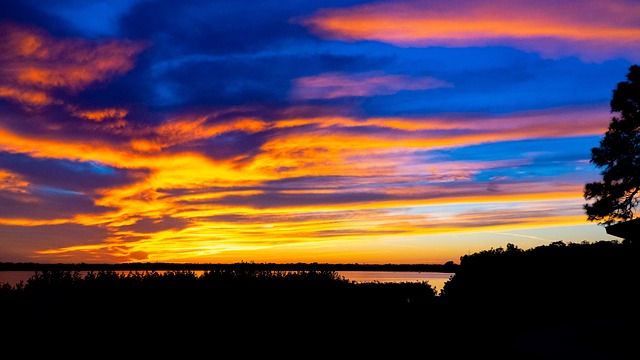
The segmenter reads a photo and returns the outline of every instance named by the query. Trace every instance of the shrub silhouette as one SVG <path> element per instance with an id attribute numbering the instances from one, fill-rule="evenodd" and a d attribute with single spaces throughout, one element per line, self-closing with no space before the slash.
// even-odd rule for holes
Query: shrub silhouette
<path id="1" fill-rule="evenodd" d="M 2 287 L 2 299 L 16 309 L 15 316 L 36 321 L 56 321 L 62 319 L 68 321 L 77 315 L 79 319 L 88 314 L 97 319 L 107 321 L 115 317 L 130 316 L 149 319 L 159 314 L 179 313 L 183 316 L 198 316 L 200 311 L 217 307 L 236 310 L 240 308 L 247 316 L 270 317 L 269 313 L 278 312 L 281 321 L 290 312 L 293 319 L 311 308 L 318 316 L 325 316 L 331 312 L 365 313 L 366 309 L 407 308 L 432 303 L 437 293 L 427 282 L 415 283 L 356 283 L 345 279 L 333 271 L 274 271 L 250 269 L 207 270 L 199 277 L 194 271 L 138 271 L 126 273 L 107 270 L 103 271 L 89 271 L 84 276 L 78 271 L 50 270 L 36 272 L 23 286 L 12 288 L 6 285 Z"/>
<path id="2" fill-rule="evenodd" d="M 601 241 L 593 243 L 570 243 L 556 242 L 523 251 L 510 243 L 504 248 L 492 249 L 461 257 L 460 266 L 454 277 L 444 285 L 440 296 L 443 302 L 474 315 L 490 312 L 515 318 L 544 323 L 551 321 L 570 321 L 588 316 L 608 316 L 617 311 L 628 311 L 635 308 L 640 299 L 638 295 L 638 247 L 633 241 Z"/>
<path id="3" fill-rule="evenodd" d="M 0 305 L 6 310 L 2 317 L 3 326 L 27 334 L 32 329 L 62 337 L 61 326 L 88 337 L 102 329 L 127 329 L 135 323 L 139 332 L 171 331 L 173 343 L 193 346 L 194 329 L 205 329 L 198 338 L 204 345 L 213 342 L 219 346 L 232 346 L 239 337 L 266 348 L 276 346 L 285 338 L 288 343 L 308 346 L 327 356 L 335 355 L 339 341 L 330 337 L 367 339 L 365 345 L 348 347 L 359 357 L 368 349 L 368 354 L 380 356 L 383 349 L 411 353 L 422 350 L 434 355 L 465 355 L 526 359 L 542 358 L 531 353 L 540 350 L 539 340 L 530 340 L 529 334 L 557 334 L 557 329 L 571 329 L 576 335 L 563 335 L 565 343 L 588 352 L 601 351 L 618 355 L 631 351 L 638 333 L 621 331 L 625 328 L 634 329 L 638 320 L 639 257 L 637 243 L 625 240 L 576 243 L 556 242 L 526 250 L 512 244 L 463 256 L 454 274 L 438 295 L 427 282 L 384 283 L 358 283 L 347 280 L 330 270 L 295 271 L 273 270 L 250 266 L 208 270 L 199 275 L 190 270 L 150 271 L 139 270 L 127 272 L 107 270 L 85 272 L 60 270 L 37 271 L 27 282 L 14 286 L 0 283 Z M 523 350 L 515 344 L 533 342 Z M 283 348 L 271 349 L 281 354 Z"/>

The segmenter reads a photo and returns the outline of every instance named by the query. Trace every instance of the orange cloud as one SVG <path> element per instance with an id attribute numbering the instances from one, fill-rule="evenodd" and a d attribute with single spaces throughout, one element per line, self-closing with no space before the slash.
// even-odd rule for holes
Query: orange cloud
<path id="1" fill-rule="evenodd" d="M 80 39 L 56 39 L 38 29 L 10 23 L 2 23 L 0 28 L 3 56 L 1 61 L 4 68 L 3 75 L 11 82 L 23 85 L 45 89 L 50 88 L 62 88 L 72 91 L 82 90 L 92 83 L 101 82 L 128 71 L 133 67 L 135 57 L 148 46 L 146 42 L 139 42 L 127 40 L 100 40 L 96 41 Z"/>
<path id="2" fill-rule="evenodd" d="M 155 127 L 143 128 L 140 134 L 130 129 L 130 146 L 122 146 L 127 142 L 114 144 L 99 140 L 79 140 L 67 139 L 62 142 L 52 133 L 52 138 L 25 135 L 0 127 L 0 150 L 28 154 L 34 157 L 56 158 L 80 161 L 94 161 L 108 166 L 152 170 L 154 180 L 146 185 L 149 189 L 195 186 L 235 186 L 243 183 L 273 180 L 285 177 L 340 175 L 347 176 L 379 176 L 392 174 L 396 176 L 420 173 L 427 175 L 430 171 L 427 167 L 417 170 L 413 152 L 491 142 L 533 138 L 596 135 L 606 130 L 608 113 L 605 109 L 556 109 L 552 111 L 526 113 L 494 118 L 445 117 L 438 119 L 390 118 L 355 119 L 351 118 L 310 118 L 287 119 L 271 124 L 255 119 L 241 119 L 223 123 L 208 124 L 204 118 L 193 120 L 174 120 Z M 270 130 L 272 134 L 251 159 L 238 164 L 234 159 L 216 161 L 194 152 L 163 153 L 161 149 L 195 140 L 213 137 L 234 129 L 249 133 Z M 450 176 L 466 176 L 476 168 L 465 163 L 466 173 L 449 170 Z M 291 130 L 306 124 L 305 134 Z M 368 126 L 368 132 L 353 132 L 359 126 Z M 579 119 L 581 126 L 574 125 Z M 375 157 L 376 161 L 366 161 Z"/>
<path id="3" fill-rule="evenodd" d="M 601 60 L 614 56 L 626 55 L 634 59 L 640 59 L 640 4 L 622 0 L 616 0 L 604 2 L 595 0 L 581 1 L 555 1 L 549 0 L 535 1 L 517 0 L 513 1 L 455 0 L 444 2 L 409 1 L 381 2 L 342 9 L 324 9 L 305 19 L 296 20 L 320 36 L 350 41 L 365 40 L 377 40 L 401 46 L 449 46 L 453 47 L 472 46 L 509 45 L 528 50 L 539 51 L 546 56 L 561 56 L 577 54 L 587 59 Z"/>
<path id="4" fill-rule="evenodd" d="M 0 92 L 0 96 L 14 100 L 28 107 L 47 105 L 53 103 L 60 103 L 53 94 L 54 89 L 63 89 L 72 93 L 80 91 L 95 83 L 103 82 L 128 71 L 133 67 L 136 56 L 149 45 L 145 42 L 122 40 L 57 39 L 37 28 L 5 22 L 0 24 Z"/>
<path id="5" fill-rule="evenodd" d="M 610 114 L 606 109 L 576 109 L 568 108 L 484 118 L 452 115 L 426 119 L 416 118 L 292 117 L 270 122 L 256 118 L 218 119 L 215 114 L 175 116 L 155 126 L 138 127 L 124 121 L 120 143 L 111 143 L 98 136 L 91 139 L 60 139 L 58 131 L 42 135 L 18 133 L 0 125 L 0 150 L 37 157 L 96 162 L 103 165 L 144 171 L 128 184 L 98 190 L 92 197 L 94 206 L 106 208 L 109 212 L 80 214 L 64 219 L 0 219 L 0 224 L 27 226 L 68 223 L 102 227 L 109 230 L 110 237 L 102 243 L 42 250 L 40 254 L 55 257 L 72 257 L 76 254 L 89 254 L 119 261 L 140 261 L 138 254 L 148 254 L 144 261 L 191 261 L 229 254 L 283 248 L 293 244 L 304 246 L 322 246 L 331 240 L 385 239 L 400 236 L 426 235 L 464 231 L 585 222 L 580 209 L 556 214 L 549 211 L 523 212 L 520 219 L 514 214 L 489 222 L 491 212 L 507 211 L 503 209 L 446 216 L 440 211 L 416 215 L 419 208 L 475 204 L 479 207 L 502 201 L 506 208 L 525 207 L 530 203 L 571 201 L 581 203 L 582 184 L 554 184 L 530 182 L 525 185 L 502 181 L 497 185 L 473 182 L 475 174 L 487 169 L 525 166 L 527 160 L 430 163 L 424 154 L 432 149 L 470 145 L 490 141 L 601 134 L 606 128 Z M 256 154 L 243 161 L 212 159 L 185 145 L 195 141 L 214 138 L 229 131 L 255 134 L 268 133 Z M 165 216 L 190 224 L 182 229 L 138 229 L 131 226 L 145 219 L 158 219 Z M 4 196 L 25 190 L 28 183 L 8 172 L 0 173 L 0 190 Z M 122 114 L 116 109 L 76 110 L 78 115 Z M 98 126 L 111 121 L 84 122 Z"/>
<path id="6" fill-rule="evenodd" d="M 128 113 L 127 109 L 111 108 L 105 108 L 107 109 L 87 110 L 83 110 L 71 109 L 71 112 L 76 116 L 86 119 L 98 122 L 101 122 L 106 119 L 120 119 L 125 118 Z"/>
<path id="7" fill-rule="evenodd" d="M 0 169 L 0 191 L 13 193 L 23 195 L 27 193 L 26 187 L 30 184 L 29 183 L 16 174 L 10 172 L 2 169 Z"/>
<path id="8" fill-rule="evenodd" d="M 8 86 L 4 86 L 0 85 L 0 97 L 7 98 L 14 100 L 20 103 L 26 104 L 32 106 L 40 106 L 49 105 L 55 101 L 44 92 L 40 91 L 35 91 L 27 90 L 16 88 L 12 88 Z"/>
<path id="9" fill-rule="evenodd" d="M 524 199 L 500 205 L 483 207 L 481 202 L 475 210 L 461 211 L 455 209 L 455 205 L 450 208 L 451 212 L 444 216 L 442 207 L 421 206 L 419 212 L 408 213 L 383 206 L 360 209 L 349 208 L 315 211 L 304 209 L 291 209 L 285 212 L 276 212 L 269 210 L 253 213 L 239 213 L 231 220 L 225 218 L 196 221 L 186 228 L 179 230 L 162 231 L 151 234 L 143 234 L 130 231 L 121 231 L 105 243 L 54 248 L 38 252 L 42 254 L 70 257 L 79 254 L 101 254 L 129 261 L 210 262 L 212 257 L 221 261 L 237 262 L 255 258 L 257 250 L 263 257 L 265 252 L 296 252 L 301 247 L 314 250 L 314 259 L 322 252 L 352 241 L 383 242 L 388 241 L 399 242 L 405 236 L 421 236 L 422 241 L 429 241 L 429 236 L 447 234 L 461 234 L 467 232 L 497 231 L 551 226 L 584 224 L 584 217 L 573 201 Z M 327 257 L 327 262 L 340 262 L 337 253 Z M 138 252 L 149 255 L 140 260 L 135 257 Z"/>
<path id="10" fill-rule="evenodd" d="M 209 116 L 203 116 L 198 118 L 172 119 L 155 128 L 154 133 L 158 136 L 157 141 L 163 144 L 163 147 L 184 143 L 195 140 L 209 138 L 231 131 L 241 131 L 247 133 L 254 133 L 265 129 L 266 125 L 262 120 L 249 118 L 243 118 L 226 121 L 209 123 Z"/>
<path id="11" fill-rule="evenodd" d="M 396 172 L 405 165 L 401 158 L 407 159 L 412 152 L 493 142 L 540 138 L 553 138 L 602 134 L 607 128 L 610 112 L 604 108 L 565 109 L 517 113 L 502 117 L 484 118 L 448 117 L 423 119 L 417 118 L 380 118 L 362 119 L 331 117 L 284 119 L 274 124 L 276 128 L 289 129 L 298 126 L 316 126 L 316 131 L 306 130 L 305 134 L 288 132 L 272 139 L 262 147 L 263 152 L 258 155 L 250 167 L 251 171 L 261 171 L 276 174 L 286 169 L 287 176 L 330 175 L 370 175 L 393 172 L 394 176 L 402 175 Z M 369 132 L 352 131 L 360 127 L 369 127 Z M 374 157 L 379 161 L 365 161 Z M 580 121 L 580 126 L 575 126 L 576 121 Z M 376 126 L 381 131 L 372 131 Z"/>
<path id="12" fill-rule="evenodd" d="M 130 142 L 132 148 L 137 151 L 142 152 L 157 152 L 168 147 L 188 143 L 192 141 L 211 138 L 221 134 L 233 131 L 239 131 L 250 134 L 265 130 L 267 126 L 265 122 L 259 119 L 249 118 L 243 118 L 221 121 L 217 121 L 210 119 L 216 115 L 195 116 L 187 116 L 171 118 L 156 127 L 144 129 L 131 134 L 133 137 Z"/>
<path id="13" fill-rule="evenodd" d="M 494 117 L 470 116 L 451 114 L 436 118 L 410 117 L 385 117 L 363 118 L 339 117 L 334 116 L 328 117 L 285 118 L 277 121 L 274 128 L 290 128 L 308 125 L 312 125 L 320 129 L 330 129 L 334 131 L 340 128 L 375 127 L 413 132 L 436 130 L 462 130 L 494 132 L 509 132 L 517 135 L 521 127 L 525 128 L 519 136 L 523 136 L 527 132 L 531 138 L 547 136 L 553 131 L 559 136 L 599 135 L 606 130 L 610 115 L 610 111 L 604 107 L 569 107 L 567 108 L 556 108 L 547 110 L 529 111 Z M 580 127 L 573 126 L 578 119 L 582 123 Z M 558 132 L 558 127 L 567 126 Z M 448 136 L 446 131 L 443 136 Z"/>

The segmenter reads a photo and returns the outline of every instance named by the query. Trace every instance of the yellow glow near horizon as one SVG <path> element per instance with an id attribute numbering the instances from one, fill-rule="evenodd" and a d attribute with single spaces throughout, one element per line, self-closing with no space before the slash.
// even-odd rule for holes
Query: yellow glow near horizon
<path id="1" fill-rule="evenodd" d="M 388 211 L 423 206 L 469 204 L 534 202 L 543 200 L 556 201 L 580 198 L 581 188 L 571 185 L 557 185 L 552 189 L 532 184 L 528 187 L 501 185 L 501 191 L 480 195 L 479 189 L 468 188 L 461 192 L 434 185 L 440 181 L 465 180 L 475 171 L 500 165 L 496 162 L 446 163 L 426 167 L 412 162 L 412 151 L 484 142 L 488 135 L 428 137 L 410 133 L 400 140 L 379 135 L 340 136 L 339 128 L 347 126 L 377 126 L 412 131 L 479 127 L 471 123 L 433 120 L 422 123 L 414 119 L 380 118 L 359 120 L 346 118 L 284 120 L 276 123 L 275 129 L 317 124 L 320 129 L 331 127 L 338 131 L 320 131 L 304 136 L 282 134 L 265 143 L 252 161 L 240 164 L 233 160 L 217 161 L 194 152 L 163 153 L 162 138 L 172 145 L 221 133 L 234 127 L 209 127 L 203 118 L 185 126 L 180 121 L 144 131 L 169 135 L 156 138 L 154 147 L 142 152 L 134 148 L 119 148 L 106 143 L 65 143 L 28 137 L 3 130 L 5 150 L 25 152 L 35 156 L 99 162 L 106 165 L 147 171 L 129 185 L 98 190 L 95 205 L 114 209 L 100 214 L 79 214 L 71 219 L 30 220 L 26 219 L 0 219 L 0 223 L 27 226 L 68 223 L 109 228 L 113 235 L 103 243 L 55 248 L 37 251 L 40 255 L 72 256 L 83 253 L 110 257 L 119 261 L 189 261 L 238 252 L 245 254 L 288 246 L 314 243 L 327 247 L 333 240 L 352 241 L 409 236 L 431 236 L 439 234 L 513 229 L 535 226 L 584 224 L 582 215 L 519 217 L 517 223 L 483 225 L 476 220 L 459 217 L 455 226 L 446 225 L 446 219 L 408 217 L 402 214 L 390 215 Z M 266 194 L 260 187 L 264 182 L 295 177 L 334 176 L 353 176 L 351 183 L 332 188 L 313 188 L 270 190 L 276 196 L 351 196 L 349 186 L 358 185 L 360 190 L 391 197 L 372 200 L 354 198 L 346 202 L 272 203 L 265 207 L 251 205 L 251 198 Z M 378 190 L 365 177 L 380 177 L 376 185 L 384 184 L 384 178 L 393 175 L 397 182 L 404 176 L 411 181 L 418 174 L 433 176 L 430 187 L 395 187 L 390 184 Z M 135 230 L 135 224 L 144 219 L 154 219 L 159 225 L 166 216 L 188 222 L 188 227 L 157 231 Z M 507 134 L 501 140 L 517 137 L 523 131 L 504 128 L 502 121 L 489 119 L 486 123 Z M 249 131 L 265 130 L 265 124 L 255 119 L 231 123 Z M 252 222 L 213 221 L 230 214 L 237 214 Z M 544 123 L 540 124 L 540 115 L 527 118 L 545 134 Z M 359 160 L 373 155 L 380 159 L 373 164 Z M 386 211 L 383 217 L 372 216 L 371 211 Z M 287 220 L 307 213 L 308 219 Z M 340 219 L 340 212 L 350 212 L 346 219 Z M 234 197 L 238 199 L 234 204 L 223 202 Z M 359 177 L 364 178 L 362 183 L 354 182 Z M 399 162 L 400 155 L 407 163 Z M 167 195 L 174 188 L 175 194 Z"/>
<path id="2" fill-rule="evenodd" d="M 556 216 L 545 216 L 541 213 L 529 218 L 519 217 L 517 223 L 510 222 L 485 225 L 483 217 L 490 216 L 495 220 L 500 218 L 495 212 L 474 215 L 467 219 L 463 212 L 449 218 L 434 218 L 427 215 L 390 215 L 389 208 L 379 204 L 375 207 L 356 209 L 315 210 L 312 216 L 309 209 L 288 209 L 275 212 L 271 209 L 252 213 L 236 212 L 246 217 L 246 221 L 236 221 L 232 224 L 223 219 L 219 221 L 205 220 L 207 214 L 200 214 L 189 227 L 179 230 L 154 231 L 147 233 L 122 229 L 118 227 L 135 224 L 135 220 L 119 224 L 112 222 L 116 227 L 113 238 L 103 244 L 76 246 L 41 251 L 42 255 L 70 255 L 87 252 L 111 252 L 114 248 L 119 250 L 111 256 L 122 256 L 123 261 L 135 261 L 133 254 L 146 254 L 136 261 L 169 261 L 196 262 L 208 256 L 239 253 L 249 256 L 254 250 L 253 257 L 260 257 L 260 252 L 266 249 L 273 250 L 294 245 L 331 247 L 334 242 L 355 241 L 361 240 L 374 241 L 411 236 L 427 238 L 431 236 L 447 234 L 466 234 L 491 231 L 509 231 L 539 227 L 582 225 L 585 221 L 583 215 Z M 519 198 L 519 203 L 532 205 L 534 210 L 537 204 L 552 203 L 559 198 L 551 196 L 547 200 Z M 479 205 L 493 203 L 500 200 L 491 197 L 491 201 L 478 201 Z M 228 215 L 227 211 L 219 211 L 218 216 Z M 452 206 L 449 201 L 441 203 Z M 300 216 L 307 213 L 307 219 Z M 339 213 L 347 210 L 348 214 Z M 405 209 L 408 204 L 402 204 Z"/>
<path id="3" fill-rule="evenodd" d="M 54 261 L 141 262 L 151 261 L 196 262 L 255 260 L 372 261 L 384 259 L 384 249 L 395 248 L 393 262 L 408 262 L 420 255 L 429 262 L 449 261 L 455 245 L 442 245 L 444 249 L 422 246 L 439 237 L 586 224 L 582 209 L 582 180 L 568 170 L 549 181 L 549 177 L 526 173 L 538 159 L 531 150 L 513 157 L 499 155 L 461 159 L 447 153 L 462 148 L 524 140 L 533 141 L 600 135 L 606 130 L 610 112 L 601 104 L 504 113 L 462 113 L 382 116 L 387 113 L 406 114 L 412 111 L 385 111 L 372 115 L 355 105 L 363 97 L 390 96 L 403 91 L 454 91 L 459 84 L 429 76 L 378 71 L 349 73 L 344 71 L 292 72 L 289 91 L 283 96 L 288 101 L 310 101 L 315 105 L 211 106 L 175 108 L 159 114 L 141 104 L 91 99 L 93 86 L 102 85 L 133 70 L 139 55 L 153 43 L 121 39 L 56 38 L 40 29 L 0 22 L 3 53 L 0 58 L 0 101 L 8 110 L 0 114 L 0 155 L 5 156 L 0 173 L 0 194 L 4 207 L 0 222 L 12 241 L 26 246 L 29 257 Z M 612 38 L 613 45 L 638 42 L 637 27 L 604 23 L 590 24 L 580 16 L 559 13 L 548 19 L 537 6 L 517 0 L 535 11 L 522 15 L 517 7 L 507 7 L 500 18 L 482 3 L 438 14 L 415 9 L 416 3 L 376 3 L 362 7 L 319 11 L 302 23 L 323 36 L 349 40 L 372 39 L 403 46 L 420 44 L 481 45 L 504 39 L 515 42 L 545 36 L 594 44 Z M 47 243 L 47 233 L 53 228 L 78 240 Z M 584 160 L 571 155 L 564 169 L 583 166 Z M 14 234 L 26 229 L 35 237 L 27 241 Z M 358 98 L 354 101 L 321 102 L 345 98 Z M 630 13 L 625 23 L 632 23 L 638 16 Z"/>

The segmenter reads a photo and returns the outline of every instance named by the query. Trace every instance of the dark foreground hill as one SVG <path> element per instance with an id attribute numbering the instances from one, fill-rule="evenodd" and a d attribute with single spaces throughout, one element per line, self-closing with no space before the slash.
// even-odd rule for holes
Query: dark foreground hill
<path id="1" fill-rule="evenodd" d="M 211 270 L 198 277 L 190 270 L 134 272 L 125 275 L 109 270 L 100 270 L 81 277 L 80 272 L 56 269 L 39 272 L 23 286 L 15 288 L 5 285 L 0 290 L 5 347 L 19 347 L 23 355 L 48 353 L 132 357 L 225 358 L 282 357 L 309 358 L 444 358 L 463 359 L 481 357 L 516 359 L 634 359 L 638 356 L 639 257 L 635 242 L 604 242 L 569 244 L 560 242 L 523 251 L 512 245 L 463 256 L 454 276 L 438 295 L 428 283 L 354 283 L 341 278 L 332 270 L 279 271 L 252 268 Z"/>

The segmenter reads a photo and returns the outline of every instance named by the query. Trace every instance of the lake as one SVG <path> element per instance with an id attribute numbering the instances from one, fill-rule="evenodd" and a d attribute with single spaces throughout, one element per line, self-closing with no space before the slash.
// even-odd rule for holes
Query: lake
<path id="1" fill-rule="evenodd" d="M 358 282 L 372 282 L 376 281 L 381 282 L 417 282 L 426 281 L 439 292 L 450 277 L 454 275 L 453 273 L 429 272 L 402 272 L 380 271 L 336 271 L 340 276 L 344 276 L 346 279 Z"/>
<path id="2" fill-rule="evenodd" d="M 443 287 L 445 282 L 449 280 L 453 273 L 432 272 L 395 271 L 337 271 L 338 275 L 352 281 L 361 282 L 419 282 L 426 281 L 439 292 Z M 17 284 L 21 281 L 26 282 L 29 278 L 35 274 L 35 271 L 0 271 L 0 283 L 8 283 L 13 286 Z M 193 271 L 197 274 L 202 273 L 202 271 Z M 128 273 L 128 271 L 121 271 L 124 273 Z"/>

